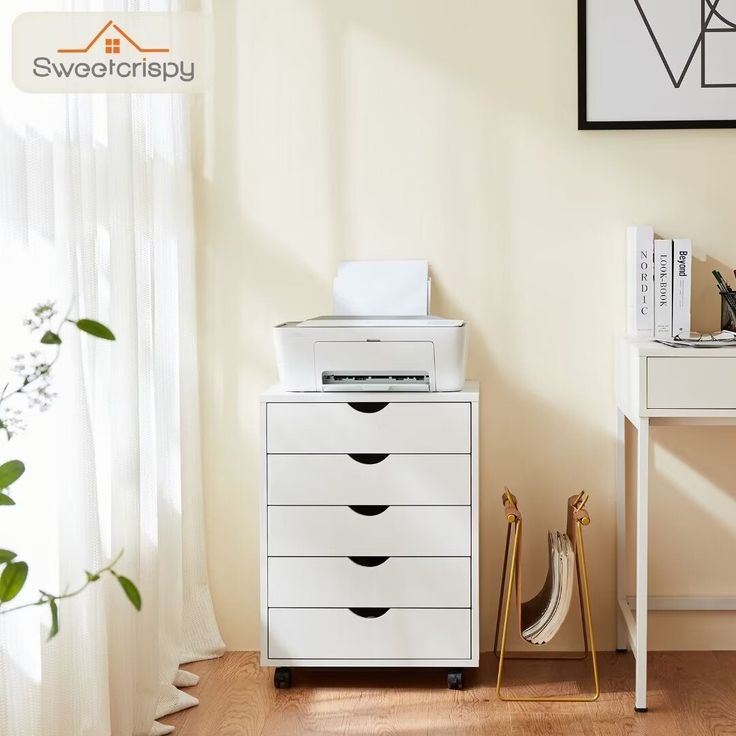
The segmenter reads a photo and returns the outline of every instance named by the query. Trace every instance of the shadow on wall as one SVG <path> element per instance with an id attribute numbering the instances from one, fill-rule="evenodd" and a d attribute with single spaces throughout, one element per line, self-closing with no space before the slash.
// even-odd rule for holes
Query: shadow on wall
<path id="1" fill-rule="evenodd" d="M 471 354 L 469 375 L 483 375 L 480 425 L 481 455 L 481 526 L 480 555 L 482 652 L 492 650 L 507 524 L 501 501 L 503 486 L 509 486 L 517 496 L 525 518 L 524 550 L 523 599 L 530 599 L 544 584 L 548 552 L 547 529 L 565 529 L 567 497 L 583 489 L 591 492 L 591 526 L 585 534 L 596 631 L 612 630 L 615 592 L 607 582 L 615 577 L 614 517 L 612 486 L 598 464 L 581 466 L 581 454 L 589 453 L 598 458 L 614 449 L 605 433 L 549 401 L 542 395 L 500 370 L 494 355 L 508 348 L 504 344 L 484 337 L 473 321 L 439 284 L 433 280 L 433 299 L 438 312 L 456 315 L 469 321 Z M 555 642 L 555 648 L 577 649 L 581 646 L 583 632 L 574 606 Z M 509 645 L 510 650 L 539 650 L 523 640 L 512 624 Z M 564 363 L 565 355 L 548 355 L 547 361 Z"/>
<path id="2" fill-rule="evenodd" d="M 449 4 L 443 0 L 271 2 L 244 1 L 214 4 L 216 82 L 195 123 L 203 460 L 211 583 L 220 625 L 230 649 L 258 648 L 259 392 L 276 380 L 270 327 L 280 322 L 330 312 L 332 276 L 340 259 L 429 258 L 433 271 L 433 312 L 470 321 L 469 375 L 481 381 L 482 602 L 483 650 L 491 647 L 505 528 L 499 500 L 504 484 L 514 488 L 528 520 L 525 580 L 531 592 L 545 577 L 545 529 L 563 525 L 566 496 L 584 487 L 591 493 L 590 565 L 595 614 L 602 648 L 614 646 L 614 464 L 613 335 L 622 328 L 624 312 L 624 227 L 634 221 L 656 220 L 666 232 L 687 232 L 713 252 L 712 263 L 726 258 L 726 249 L 711 248 L 736 221 L 730 202 L 724 182 L 736 164 L 718 133 L 680 132 L 692 145 L 674 146 L 672 135 L 639 132 L 580 134 L 576 128 L 575 5 L 499 4 L 470 0 Z M 696 310 L 711 311 L 711 296 L 701 285 L 710 261 L 696 262 Z M 557 643 L 564 648 L 577 646 L 576 623 L 569 623 Z M 707 454 L 708 441 L 686 431 L 697 457 Z"/>

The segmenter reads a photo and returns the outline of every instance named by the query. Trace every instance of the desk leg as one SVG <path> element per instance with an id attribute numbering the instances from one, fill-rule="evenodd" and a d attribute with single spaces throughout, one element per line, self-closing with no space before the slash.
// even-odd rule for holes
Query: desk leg
<path id="1" fill-rule="evenodd" d="M 618 601 L 625 600 L 627 594 L 626 571 L 626 454 L 625 440 L 626 418 L 621 410 L 617 408 L 615 475 L 617 560 L 617 591 L 616 610 L 617 632 L 616 647 L 618 652 L 624 652 L 628 647 L 628 637 L 627 630 L 622 614 L 619 609 Z"/>
<path id="2" fill-rule="evenodd" d="M 647 711 L 647 658 L 648 654 L 647 641 L 648 607 L 648 536 L 649 448 L 649 419 L 642 416 L 639 420 L 638 442 L 636 520 L 636 666 L 635 689 L 635 711 Z"/>

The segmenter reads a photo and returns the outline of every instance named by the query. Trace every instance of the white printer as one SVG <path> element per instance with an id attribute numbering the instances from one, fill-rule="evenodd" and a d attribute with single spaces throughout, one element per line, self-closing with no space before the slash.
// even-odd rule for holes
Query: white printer
<path id="1" fill-rule="evenodd" d="M 282 387 L 288 391 L 459 391 L 465 382 L 466 325 L 463 321 L 440 318 L 428 315 L 431 289 L 427 261 L 353 261 L 341 263 L 333 285 L 334 310 L 337 316 L 325 316 L 298 322 L 287 322 L 274 328 L 276 358 Z"/>
<path id="2" fill-rule="evenodd" d="M 466 324 L 462 321 L 429 316 L 387 317 L 325 316 L 298 322 L 288 322 L 274 328 L 276 358 L 282 387 L 288 391 L 454 391 L 462 389 L 465 379 L 466 345 Z"/>

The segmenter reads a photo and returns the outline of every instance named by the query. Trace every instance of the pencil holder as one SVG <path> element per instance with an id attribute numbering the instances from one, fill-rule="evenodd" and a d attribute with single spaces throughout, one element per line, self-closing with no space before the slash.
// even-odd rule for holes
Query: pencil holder
<path id="1" fill-rule="evenodd" d="M 736 332 L 736 292 L 727 294 L 721 293 L 721 330 L 728 330 Z"/>

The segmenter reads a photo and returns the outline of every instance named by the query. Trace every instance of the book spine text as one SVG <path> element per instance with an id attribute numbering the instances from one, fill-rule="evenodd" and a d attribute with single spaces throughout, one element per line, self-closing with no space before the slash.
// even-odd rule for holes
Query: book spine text
<path id="1" fill-rule="evenodd" d="M 654 333 L 654 260 L 653 253 L 654 235 L 652 226 L 632 226 L 627 229 L 627 330 L 630 335 L 641 337 L 652 337 Z"/>
<path id="2" fill-rule="evenodd" d="M 656 338 L 669 339 L 673 336 L 672 325 L 673 312 L 672 307 L 672 278 L 673 244 L 671 240 L 658 240 L 654 244 L 654 273 L 655 295 L 654 318 L 654 333 Z"/>
<path id="3" fill-rule="evenodd" d="M 689 332 L 691 328 L 691 294 L 692 272 L 692 242 L 688 239 L 674 239 L 673 244 L 673 321 L 672 332 L 673 336 L 685 332 Z"/>

